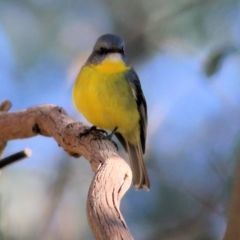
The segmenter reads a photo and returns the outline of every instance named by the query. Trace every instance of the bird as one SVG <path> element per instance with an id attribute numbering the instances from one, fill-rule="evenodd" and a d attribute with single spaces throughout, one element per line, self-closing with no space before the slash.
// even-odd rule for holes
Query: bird
<path id="1" fill-rule="evenodd" d="M 104 34 L 98 38 L 89 57 L 80 70 L 73 87 L 72 93 L 73 101 L 78 111 L 92 124 L 94 129 L 98 128 L 100 129 L 112 131 L 111 136 L 114 134 L 128 153 L 132 172 L 132 183 L 136 189 L 150 189 L 150 183 L 143 157 L 145 151 L 147 132 L 147 124 L 148 120 L 147 111 L 147 104 L 142 89 L 139 78 L 136 72 L 131 66 L 125 54 L 125 45 L 124 41 L 121 37 L 114 34 Z"/>

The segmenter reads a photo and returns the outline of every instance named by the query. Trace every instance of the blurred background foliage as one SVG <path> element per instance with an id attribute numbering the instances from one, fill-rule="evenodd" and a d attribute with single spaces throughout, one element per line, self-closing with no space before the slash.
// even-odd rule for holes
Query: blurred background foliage
<path id="1" fill-rule="evenodd" d="M 217 240 L 222 238 L 226 226 L 228 207 L 235 171 L 239 145 L 240 107 L 240 57 L 239 52 L 240 26 L 240 0 L 234 0 L 123 0 L 119 1 L 105 0 L 57 0 L 0 0 L 0 101 L 8 99 L 13 102 L 12 112 L 32 106 L 49 103 L 63 106 L 76 120 L 85 121 L 76 111 L 71 100 L 71 91 L 73 83 L 80 68 L 90 53 L 96 38 L 105 33 L 115 33 L 125 38 L 127 55 L 139 75 L 148 104 L 149 121 L 146 162 L 152 185 L 150 191 L 135 191 L 132 187 L 122 201 L 121 208 L 127 223 L 134 237 L 140 240 Z M 6 156 L 28 147 L 34 151 L 32 157 L 7 168 L 1 173 L 0 194 L 0 240 L 59 240 L 94 239 L 88 226 L 85 209 L 87 193 L 93 174 L 87 161 L 82 158 L 78 159 L 70 158 L 52 139 L 39 136 L 31 139 L 10 141 L 3 156 Z M 119 152 L 127 159 L 126 154 Z"/>

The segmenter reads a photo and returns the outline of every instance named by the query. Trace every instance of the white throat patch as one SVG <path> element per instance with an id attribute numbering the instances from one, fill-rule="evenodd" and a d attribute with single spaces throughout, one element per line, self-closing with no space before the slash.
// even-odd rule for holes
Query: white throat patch
<path id="1" fill-rule="evenodd" d="M 117 62 L 122 61 L 122 58 L 120 53 L 111 53 L 107 56 L 106 60 L 114 62 Z"/>

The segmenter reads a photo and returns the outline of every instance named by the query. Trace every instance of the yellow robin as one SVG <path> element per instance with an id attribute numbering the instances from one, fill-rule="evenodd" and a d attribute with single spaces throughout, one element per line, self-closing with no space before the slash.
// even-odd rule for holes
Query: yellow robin
<path id="1" fill-rule="evenodd" d="M 78 111 L 82 113 L 87 120 L 95 126 L 99 128 L 112 131 L 121 143 L 129 155 L 130 163 L 133 176 L 133 184 L 136 189 L 144 188 L 149 190 L 150 184 L 147 172 L 144 163 L 143 156 L 145 149 L 147 130 L 147 104 L 141 86 L 139 79 L 135 71 L 129 64 L 124 52 L 125 44 L 121 37 L 111 34 L 106 34 L 99 37 L 93 48 L 93 51 L 85 64 L 81 69 L 79 73 L 73 88 L 73 100 Z"/>

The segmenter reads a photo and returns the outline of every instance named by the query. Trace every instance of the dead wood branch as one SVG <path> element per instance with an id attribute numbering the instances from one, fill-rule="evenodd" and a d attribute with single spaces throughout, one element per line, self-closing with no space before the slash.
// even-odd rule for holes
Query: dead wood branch
<path id="1" fill-rule="evenodd" d="M 31 156 L 31 150 L 29 149 L 25 149 L 25 150 L 18 152 L 7 157 L 0 160 L 0 169 L 1 169 L 13 163 L 15 163 L 15 162 Z"/>
<path id="2" fill-rule="evenodd" d="M 68 115 L 63 108 L 52 105 L 42 105 L 24 110 L 10 113 L 0 112 L 0 142 L 5 142 L 11 140 L 33 137 L 40 134 L 44 136 L 53 137 L 59 145 L 68 153 L 73 156 L 84 156 L 90 163 L 93 171 L 96 173 L 90 187 L 87 202 L 87 211 L 90 226 L 96 239 L 133 239 L 119 209 L 120 201 L 124 194 L 129 188 L 131 184 L 132 174 L 130 168 L 126 162 L 117 154 L 115 146 L 109 140 L 94 140 L 91 134 L 85 137 L 79 138 L 79 134 L 83 132 L 87 127 L 84 123 L 77 122 Z"/>

